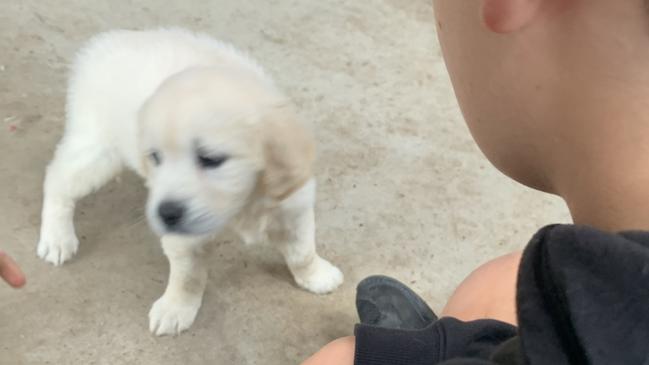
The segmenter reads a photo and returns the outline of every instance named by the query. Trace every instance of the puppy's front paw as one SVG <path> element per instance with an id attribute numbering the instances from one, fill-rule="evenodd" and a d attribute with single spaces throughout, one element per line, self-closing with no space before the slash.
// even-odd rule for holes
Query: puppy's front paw
<path id="1" fill-rule="evenodd" d="M 295 280 L 298 285 L 307 290 L 317 294 L 323 294 L 328 293 L 334 290 L 343 282 L 344 278 L 343 273 L 335 266 L 326 260 L 318 257 L 305 269 L 298 273 L 294 273 Z"/>
<path id="2" fill-rule="evenodd" d="M 37 247 L 37 253 L 40 258 L 57 266 L 62 264 L 74 256 L 78 250 L 79 242 L 76 236 L 72 233 L 67 235 L 42 235 Z"/>
<path id="3" fill-rule="evenodd" d="M 201 304 L 201 297 L 196 298 L 179 300 L 171 299 L 164 295 L 153 304 L 149 314 L 149 328 L 152 333 L 158 336 L 169 335 L 176 335 L 183 331 L 188 329 L 193 323 Z"/>

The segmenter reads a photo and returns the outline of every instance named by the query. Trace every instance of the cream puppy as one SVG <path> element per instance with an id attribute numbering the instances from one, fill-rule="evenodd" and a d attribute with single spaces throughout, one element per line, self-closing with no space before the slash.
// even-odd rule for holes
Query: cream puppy
<path id="1" fill-rule="evenodd" d="M 147 218 L 154 231 L 161 236 L 162 247 L 171 267 L 166 291 L 153 305 L 149 313 L 150 330 L 157 335 L 176 334 L 190 327 L 200 307 L 207 277 L 205 246 L 215 235 L 230 227 L 245 243 L 267 242 L 280 249 L 297 284 L 313 293 L 327 293 L 343 282 L 342 272 L 316 253 L 314 230 L 315 183 L 312 174 L 314 143 L 309 133 L 298 120 L 289 102 L 259 65 L 230 46 L 205 36 L 180 29 L 163 29 L 147 31 L 112 31 L 96 36 L 80 52 L 73 66 L 69 84 L 65 133 L 48 168 L 45 181 L 41 232 L 37 252 L 41 258 L 58 266 L 75 255 L 79 245 L 73 222 L 75 203 L 110 180 L 126 165 L 145 179 L 148 187 Z"/>

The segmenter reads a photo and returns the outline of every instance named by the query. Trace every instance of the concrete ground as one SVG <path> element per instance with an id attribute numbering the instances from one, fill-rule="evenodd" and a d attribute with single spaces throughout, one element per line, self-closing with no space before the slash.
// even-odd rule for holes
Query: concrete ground
<path id="1" fill-rule="evenodd" d="M 383 272 L 411 284 L 438 311 L 463 277 L 483 261 L 523 246 L 538 227 L 547 223 L 568 221 L 565 209 L 557 199 L 521 187 L 498 173 L 482 156 L 472 140 L 458 110 L 437 43 L 430 0 L 264 0 L 163 2 L 151 0 L 3 1 L 0 18 L 0 247 L 15 256 L 30 278 L 27 287 L 17 292 L 0 284 L 0 364 L 296 364 L 330 340 L 351 333 L 356 319 L 353 302 L 355 284 L 367 275 Z M 138 178 L 129 173 L 79 204 L 76 221 L 82 248 L 74 260 L 57 269 L 36 258 L 42 182 L 45 167 L 60 135 L 63 121 L 66 67 L 78 46 L 92 34 L 115 27 L 140 28 L 177 24 L 202 31 L 232 42 L 258 59 L 296 102 L 304 118 L 314 125 L 319 142 L 317 233 L 321 253 L 343 269 L 347 281 L 336 293 L 318 297 L 296 288 L 278 254 L 266 247 L 247 247 L 225 236 L 214 250 L 209 284 L 201 311 L 192 330 L 175 338 L 157 338 L 148 333 L 147 311 L 164 289 L 168 266 L 157 241 L 143 219 L 144 188 Z"/>

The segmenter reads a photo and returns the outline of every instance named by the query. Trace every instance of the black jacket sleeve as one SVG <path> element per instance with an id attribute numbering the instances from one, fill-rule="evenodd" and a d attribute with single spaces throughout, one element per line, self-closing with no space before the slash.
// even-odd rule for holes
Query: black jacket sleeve
<path id="1" fill-rule="evenodd" d="M 552 225 L 539 230 L 525 249 L 519 270 L 517 286 L 518 336 L 514 327 L 501 322 L 490 320 L 462 322 L 452 318 L 443 318 L 423 330 L 413 331 L 383 329 L 360 325 L 356 327 L 357 344 L 355 365 L 470 365 L 493 364 L 503 365 L 536 364 L 646 364 L 649 358 L 649 310 L 649 232 L 606 233 L 589 227 L 569 225 Z"/>

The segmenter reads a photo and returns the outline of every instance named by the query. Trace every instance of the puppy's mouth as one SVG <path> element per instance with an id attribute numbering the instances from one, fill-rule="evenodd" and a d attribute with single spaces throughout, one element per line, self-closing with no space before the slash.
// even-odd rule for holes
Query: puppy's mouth
<path id="1" fill-rule="evenodd" d="M 170 234 L 194 236 L 197 235 L 204 235 L 216 233 L 221 229 L 222 225 L 219 220 L 212 214 L 206 211 L 188 210 L 186 206 L 179 202 L 171 201 L 164 201 L 158 205 L 158 208 L 153 211 L 149 211 L 148 218 L 153 229 L 160 235 Z"/>
<path id="2" fill-rule="evenodd" d="M 159 235 L 172 234 L 179 235 L 196 236 L 212 234 L 218 233 L 219 229 L 220 229 L 219 225 L 213 224 L 208 224 L 207 222 L 185 221 L 171 226 L 163 223 L 159 223 L 154 225 L 154 229 Z"/>

